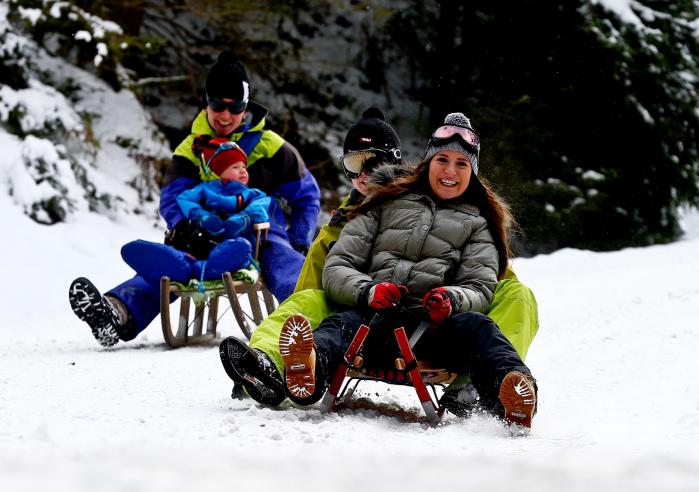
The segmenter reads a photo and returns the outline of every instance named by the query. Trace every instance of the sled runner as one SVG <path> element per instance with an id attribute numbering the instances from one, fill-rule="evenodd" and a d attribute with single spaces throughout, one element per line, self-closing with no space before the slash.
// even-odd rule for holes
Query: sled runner
<path id="1" fill-rule="evenodd" d="M 321 412 L 329 412 L 336 409 L 338 399 L 347 403 L 361 381 L 376 381 L 413 387 L 430 424 L 435 425 L 440 422 L 445 408 L 439 407 L 436 386 L 444 386 L 455 379 L 456 374 L 441 368 L 435 368 L 427 362 L 416 360 L 412 349 L 428 327 L 428 321 L 422 321 L 409 340 L 403 326 L 394 329 L 393 334 L 399 353 L 393 361 L 393 365 L 385 364 L 372 365 L 370 360 L 366 360 L 362 355 L 362 349 L 371 331 L 383 322 L 381 315 L 375 314 L 368 326 L 364 325 L 360 326 L 342 360 L 321 403 Z M 432 391 L 432 397 L 428 390 L 428 386 Z"/>
<path id="2" fill-rule="evenodd" d="M 216 339 L 218 321 L 228 309 L 226 307 L 219 317 L 219 302 L 222 297 L 227 298 L 229 306 L 241 331 L 249 339 L 255 327 L 275 309 L 275 299 L 258 273 L 252 278 L 242 272 L 225 272 L 220 281 L 204 281 L 202 285 L 195 279 L 185 286 L 171 281 L 166 275 L 161 278 L 160 293 L 160 310 L 163 335 L 166 343 L 173 348 L 207 342 Z M 257 261 L 261 242 L 266 240 L 270 223 L 252 224 L 256 234 L 254 257 Z M 173 332 L 172 318 L 177 319 L 177 330 Z M 171 303 L 172 296 L 179 298 L 179 310 L 177 310 L 177 301 Z M 241 305 L 241 298 L 248 302 Z M 206 327 L 204 332 L 204 322 L 206 318 Z"/>

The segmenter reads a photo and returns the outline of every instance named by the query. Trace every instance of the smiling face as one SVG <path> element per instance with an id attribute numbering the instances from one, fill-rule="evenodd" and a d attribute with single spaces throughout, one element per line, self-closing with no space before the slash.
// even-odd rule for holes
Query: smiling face
<path id="1" fill-rule="evenodd" d="M 246 113 L 245 111 L 238 114 L 231 113 L 227 108 L 220 112 L 214 111 L 208 104 L 206 108 L 207 119 L 211 127 L 216 133 L 216 135 L 222 137 L 227 136 L 234 132 L 240 125 Z M 234 102 L 233 99 L 224 98 L 222 101 L 228 103 Z"/>
<path id="2" fill-rule="evenodd" d="M 460 152 L 452 150 L 444 150 L 436 153 L 430 160 L 428 178 L 431 190 L 437 197 L 443 200 L 448 200 L 456 198 L 462 195 L 466 190 L 470 182 L 472 171 L 471 164 L 467 156 Z"/>
<path id="3" fill-rule="evenodd" d="M 232 164 L 224 170 L 222 174 L 220 175 L 221 179 L 232 181 L 236 181 L 244 185 L 247 185 L 249 180 L 249 176 L 247 171 L 247 167 L 245 163 L 241 161 L 239 161 Z"/>

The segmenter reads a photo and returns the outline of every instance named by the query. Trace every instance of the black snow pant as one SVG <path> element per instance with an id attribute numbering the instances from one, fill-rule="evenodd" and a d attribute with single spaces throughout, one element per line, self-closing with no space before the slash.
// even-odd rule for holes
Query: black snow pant
<path id="1" fill-rule="evenodd" d="M 482 407 L 499 414 L 500 404 L 498 394 L 501 381 L 508 372 L 517 371 L 532 375 L 512 345 L 506 338 L 492 319 L 480 313 L 467 312 L 453 315 L 437 328 L 428 330 L 413 348 L 416 357 L 454 372 L 470 376 L 473 384 L 479 394 Z M 316 352 L 316 390 L 313 395 L 303 399 L 291 399 L 300 404 L 311 404 L 317 402 L 323 395 L 359 327 L 363 324 L 369 324 L 373 314 L 364 311 L 348 310 L 326 318 L 313 333 Z M 393 360 L 397 354 L 397 346 L 393 345 L 393 329 L 401 326 L 405 327 L 408 337 L 415 330 L 420 320 L 420 316 L 402 314 L 393 316 L 386 316 L 380 325 L 373 328 L 363 347 L 373 346 L 388 351 L 386 361 Z"/>

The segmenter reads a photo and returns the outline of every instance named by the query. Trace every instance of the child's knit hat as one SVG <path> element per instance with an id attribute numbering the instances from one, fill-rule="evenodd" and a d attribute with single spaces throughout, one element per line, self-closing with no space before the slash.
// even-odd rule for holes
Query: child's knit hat
<path id="1" fill-rule="evenodd" d="M 236 162 L 243 162 L 247 167 L 247 156 L 240 146 L 236 143 L 225 138 L 219 137 L 212 138 L 210 135 L 201 135 L 196 137 L 192 146 L 192 150 L 197 157 L 203 160 L 204 165 L 219 176 L 230 166 Z"/>

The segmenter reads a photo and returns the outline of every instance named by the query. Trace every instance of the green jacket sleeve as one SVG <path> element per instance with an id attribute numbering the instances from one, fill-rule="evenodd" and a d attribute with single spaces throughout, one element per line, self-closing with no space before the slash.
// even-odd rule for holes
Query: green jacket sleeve
<path id="1" fill-rule="evenodd" d="M 322 275 L 327 255 L 329 251 L 335 243 L 341 232 L 343 225 L 333 225 L 327 224 L 320 229 L 320 231 L 318 235 L 311 245 L 300 273 L 297 282 L 294 292 L 297 292 L 308 289 L 317 289 L 322 290 Z"/>
<path id="2" fill-rule="evenodd" d="M 335 210 L 329 223 L 321 227 L 318 235 L 311 245 L 308 252 L 297 282 L 294 292 L 298 292 L 308 289 L 315 289 L 322 290 L 322 273 L 328 253 L 337 240 L 342 230 L 347 222 L 347 212 L 353 208 L 363 199 L 363 195 L 359 194 L 358 190 L 353 190 L 350 194 L 345 197 L 337 210 Z"/>

